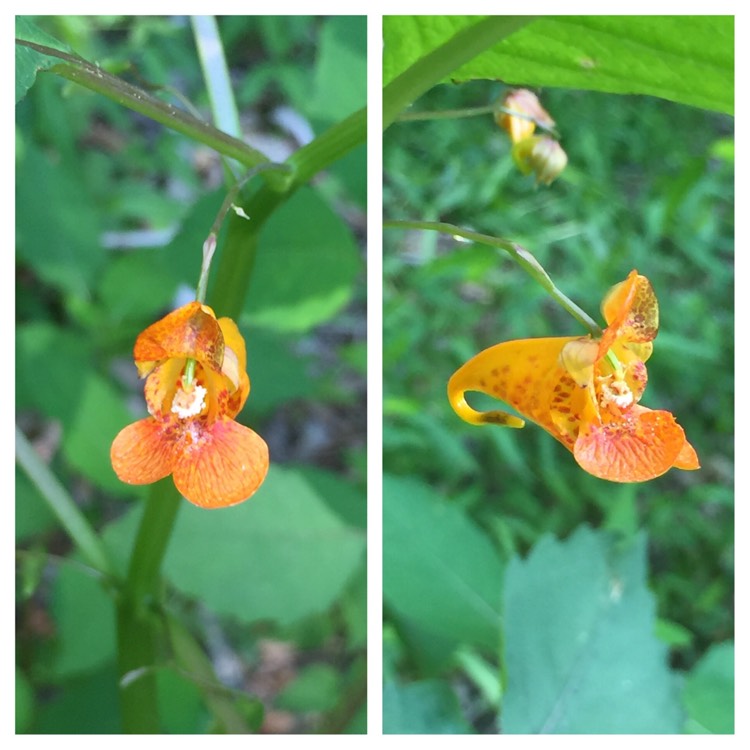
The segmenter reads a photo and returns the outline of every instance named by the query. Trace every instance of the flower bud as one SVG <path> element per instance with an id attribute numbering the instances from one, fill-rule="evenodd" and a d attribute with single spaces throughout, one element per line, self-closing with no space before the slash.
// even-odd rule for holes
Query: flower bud
<path id="1" fill-rule="evenodd" d="M 505 112 L 496 111 L 494 116 L 497 124 L 509 133 L 512 143 L 518 143 L 533 134 L 537 123 L 546 128 L 554 128 L 555 122 L 541 105 L 536 95 L 527 89 L 517 89 L 506 93 L 501 106 L 506 110 L 516 112 L 521 116 L 514 116 Z"/>
<path id="2" fill-rule="evenodd" d="M 563 170 L 567 164 L 567 155 L 556 140 L 548 136 L 530 136 L 513 145 L 512 156 L 519 170 L 524 174 L 535 173 L 537 182 L 549 185 Z"/>

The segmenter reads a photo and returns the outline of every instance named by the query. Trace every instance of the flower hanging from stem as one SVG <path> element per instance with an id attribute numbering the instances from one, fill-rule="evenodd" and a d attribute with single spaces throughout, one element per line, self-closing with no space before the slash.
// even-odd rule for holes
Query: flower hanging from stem
<path id="1" fill-rule="evenodd" d="M 524 420 L 499 410 L 480 412 L 472 408 L 465 399 L 465 391 L 480 391 L 506 402 L 522 415 L 536 422 L 572 452 L 579 465 L 594 476 L 616 482 L 638 482 L 656 478 L 672 468 L 694 470 L 700 467 L 697 455 L 671 413 L 661 410 L 651 410 L 639 404 L 647 383 L 646 361 L 651 354 L 658 329 L 658 305 L 650 281 L 633 270 L 625 281 L 613 287 L 604 299 L 602 310 L 608 325 L 600 337 L 568 337 L 525 339 L 498 344 L 483 351 L 464 364 L 451 378 L 448 385 L 448 398 L 457 415 L 471 424 L 495 424 L 517 428 L 524 427 Z"/>
<path id="2" fill-rule="evenodd" d="M 502 104 L 495 112 L 495 122 L 509 134 L 512 145 L 511 155 L 518 169 L 524 174 L 535 173 L 537 182 L 549 185 L 563 171 L 567 164 L 567 156 L 554 135 L 555 122 L 543 107 L 534 93 L 526 89 L 516 89 L 508 92 L 503 99 Z M 548 132 L 543 135 L 534 135 L 537 126 Z"/>
<path id="3" fill-rule="evenodd" d="M 216 319 L 212 309 L 196 301 L 181 307 L 147 328 L 138 336 L 134 350 L 135 363 L 141 377 L 146 377 L 145 396 L 150 416 L 125 427 L 115 439 L 111 448 L 111 461 L 116 474 L 124 483 L 149 484 L 172 474 L 177 489 L 192 503 L 209 509 L 230 506 L 249 498 L 260 486 L 267 473 L 269 461 L 267 445 L 260 436 L 234 419 L 244 405 L 250 390 L 244 341 L 235 323 L 229 318 Z"/>
<path id="4" fill-rule="evenodd" d="M 133 356 L 140 376 L 146 379 L 144 392 L 150 416 L 125 427 L 116 437 L 111 447 L 111 465 L 121 481 L 131 484 L 149 484 L 171 475 L 177 488 L 185 498 L 196 505 L 207 508 L 227 507 L 248 499 L 264 481 L 269 465 L 268 447 L 259 435 L 234 419 L 244 406 L 250 391 L 250 382 L 246 370 L 245 342 L 236 324 L 228 317 L 217 319 L 212 309 L 205 304 L 209 272 L 222 222 L 231 207 L 244 218 L 249 218 L 233 203 L 244 183 L 261 168 L 256 168 L 229 190 L 203 246 L 203 257 L 195 301 L 181 307 L 145 329 L 137 338 Z"/>

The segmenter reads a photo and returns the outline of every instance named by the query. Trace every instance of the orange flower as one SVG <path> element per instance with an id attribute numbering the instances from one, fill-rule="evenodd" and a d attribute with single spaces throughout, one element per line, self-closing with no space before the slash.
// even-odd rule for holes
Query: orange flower
<path id="1" fill-rule="evenodd" d="M 146 377 L 145 396 L 150 416 L 124 428 L 115 439 L 110 450 L 113 469 L 121 481 L 131 484 L 149 484 L 172 474 L 176 487 L 185 498 L 198 506 L 212 508 L 231 506 L 249 498 L 264 481 L 269 462 L 267 445 L 258 434 L 233 420 L 244 405 L 250 390 L 244 341 L 235 323 L 229 318 L 216 319 L 211 308 L 194 301 L 174 311 L 142 332 L 135 342 L 134 358 L 140 377 Z M 195 362 L 193 376 L 186 375 L 190 360 Z"/>
<path id="2" fill-rule="evenodd" d="M 581 337 L 540 338 L 505 342 L 486 349 L 464 364 L 451 378 L 448 385 L 448 398 L 458 415 L 471 424 L 496 424 L 519 428 L 524 426 L 523 420 L 501 411 L 478 412 L 467 404 L 464 393 L 469 390 L 480 391 L 506 402 L 523 415 L 536 422 L 570 450 L 581 467 L 595 476 L 616 482 L 637 482 L 656 478 L 672 468 L 691 470 L 700 468 L 697 455 L 671 413 L 638 405 L 647 383 L 646 362 L 652 351 L 652 342 L 658 331 L 658 306 L 650 281 L 633 270 L 625 281 L 612 288 L 601 306 L 608 325 L 601 338 Z"/>

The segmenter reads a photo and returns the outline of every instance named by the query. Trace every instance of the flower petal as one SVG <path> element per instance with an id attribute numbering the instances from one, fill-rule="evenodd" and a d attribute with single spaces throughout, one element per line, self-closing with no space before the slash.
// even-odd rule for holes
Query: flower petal
<path id="1" fill-rule="evenodd" d="M 659 324 L 658 302 L 649 280 L 633 270 L 625 281 L 611 288 L 602 303 L 602 312 L 608 325 L 600 344 L 600 356 L 604 356 L 615 340 L 640 344 L 653 341 L 658 332 Z M 646 361 L 651 349 L 642 359 Z"/>
<path id="2" fill-rule="evenodd" d="M 259 488 L 267 473 L 269 461 L 267 445 L 259 435 L 250 429 L 229 419 L 219 419 L 201 433 L 200 440 L 185 449 L 176 461 L 173 477 L 176 487 L 186 499 L 196 505 L 207 508 L 227 507 L 246 500 Z"/>
<path id="3" fill-rule="evenodd" d="M 503 108 L 519 113 L 521 117 L 516 116 L 503 112 L 495 112 L 495 122 L 507 131 L 513 144 L 533 134 L 537 123 L 548 128 L 554 127 L 554 122 L 547 111 L 542 107 L 536 95 L 528 89 L 518 89 L 507 93 L 503 101 Z"/>
<path id="4" fill-rule="evenodd" d="M 686 470 L 696 470 L 700 468 L 700 463 L 696 452 L 692 445 L 686 440 L 673 466 L 675 468 Z"/>
<path id="5" fill-rule="evenodd" d="M 227 406 L 226 416 L 234 417 L 241 411 L 248 397 L 250 390 L 250 381 L 246 371 L 246 349 L 244 340 L 235 322 L 229 318 L 224 317 L 218 320 L 224 337 L 225 345 L 225 354 L 222 369 L 223 374 L 230 379 L 235 389 L 230 395 Z"/>
<path id="6" fill-rule="evenodd" d="M 147 328 L 138 336 L 134 349 L 134 358 L 141 377 L 145 376 L 161 361 L 171 358 L 191 358 L 216 371 L 220 371 L 224 353 L 224 342 L 222 332 L 218 322 L 213 316 L 210 309 L 194 301 L 172 312 Z"/>
<path id="7" fill-rule="evenodd" d="M 140 485 L 155 482 L 169 475 L 172 471 L 174 460 L 174 443 L 166 437 L 163 424 L 152 418 L 146 418 L 127 426 L 117 435 L 111 447 L 110 455 L 113 468 L 119 479 L 125 483 Z"/>
<path id="8" fill-rule="evenodd" d="M 513 427 L 523 427 L 524 421 L 499 410 L 484 412 L 477 411 L 468 405 L 464 396 L 465 391 L 480 391 L 505 402 L 552 433 L 557 437 L 557 431 L 551 420 L 549 408 L 550 396 L 555 386 L 566 373 L 559 364 L 559 357 L 563 347 L 577 337 L 562 337 L 519 340 L 501 343 L 482 351 L 462 366 L 451 378 L 448 385 L 448 397 L 456 413 L 467 422 L 474 424 L 497 424 Z"/>
<path id="9" fill-rule="evenodd" d="M 636 405 L 623 414 L 621 418 L 604 421 L 600 424 L 590 422 L 582 425 L 574 450 L 575 457 L 580 466 L 590 473 L 600 478 L 618 482 L 637 482 L 650 480 L 663 474 L 674 465 L 686 444 L 684 432 L 670 412 L 650 410 Z"/>
<path id="10" fill-rule="evenodd" d="M 156 366 L 149 375 L 144 388 L 144 396 L 147 403 L 149 413 L 155 416 L 162 414 L 166 415 L 170 414 L 173 400 L 177 389 L 177 383 L 187 360 L 174 358 L 167 360 Z"/>

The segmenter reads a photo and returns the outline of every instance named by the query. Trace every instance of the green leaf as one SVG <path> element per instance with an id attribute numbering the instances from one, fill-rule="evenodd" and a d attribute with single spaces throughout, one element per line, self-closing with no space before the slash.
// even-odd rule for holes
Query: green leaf
<path id="1" fill-rule="evenodd" d="M 331 318 L 351 299 L 354 281 L 362 266 L 357 247 L 351 232 L 342 220 L 313 189 L 303 188 L 275 212 L 261 230 L 259 250 L 248 294 L 245 315 L 250 324 L 283 332 L 303 332 Z"/>
<path id="2" fill-rule="evenodd" d="M 248 361 L 248 371 L 252 388 L 247 407 L 249 413 L 256 419 L 258 415 L 268 415 L 285 403 L 297 399 L 305 398 L 310 399 L 316 396 L 316 384 L 308 373 L 310 369 L 310 357 L 294 352 L 294 345 L 299 342 L 296 336 L 286 335 L 251 326 L 243 326 L 242 332 L 245 338 Z"/>
<path id="3" fill-rule="evenodd" d="M 16 188 L 18 257 L 30 265 L 36 274 L 49 285 L 88 300 L 93 294 L 94 277 L 106 260 L 99 241 L 99 217 L 93 208 L 80 174 L 68 169 L 62 164 L 54 164 L 50 158 L 38 149 L 30 146 L 25 152 L 16 172 Z"/>
<path id="4" fill-rule="evenodd" d="M 115 624 L 114 609 L 111 599 L 103 589 L 99 581 L 76 566 L 64 564 L 58 568 L 53 590 L 52 609 L 56 627 L 57 647 L 54 661 L 49 665 L 50 677 L 56 680 L 91 671 L 113 660 L 115 656 Z"/>
<path id="5" fill-rule="evenodd" d="M 712 645 L 706 653 L 694 667 L 686 679 L 683 696 L 684 703 L 688 713 L 687 730 L 692 733 L 734 734 L 734 645 L 732 641 Z"/>
<path id="6" fill-rule="evenodd" d="M 15 476 L 15 536 L 17 541 L 38 535 L 54 528 L 58 525 L 58 521 L 39 491 L 30 481 L 26 475 L 16 465 Z"/>
<path id="7" fill-rule="evenodd" d="M 98 286 L 98 294 L 107 318 L 115 323 L 127 321 L 149 322 L 158 318 L 160 313 L 171 307 L 179 281 L 178 271 L 167 264 L 165 254 L 159 250 L 146 249 L 129 252 L 113 259 L 108 265 Z"/>
<path id="8" fill-rule="evenodd" d="M 435 681 L 423 681 L 405 685 L 394 681 L 390 681 L 385 684 L 383 695 L 383 733 L 388 734 L 471 734 L 472 729 L 463 717 L 456 696 L 446 683 Z"/>
<path id="9" fill-rule="evenodd" d="M 654 635 L 655 605 L 646 581 L 646 539 L 642 533 L 626 551 L 618 553 L 607 536 L 584 526 L 563 543 L 549 536 L 537 543 L 525 562 L 515 558 L 508 566 L 505 583 L 505 657 L 507 682 L 501 721 L 504 733 L 571 733 L 575 734 L 678 733 L 683 720 L 675 676 L 667 666 L 667 649 Z"/>
<path id="10" fill-rule="evenodd" d="M 116 390 L 105 380 L 95 373 L 91 373 L 84 382 L 81 400 L 73 422 L 65 436 L 63 444 L 64 453 L 71 466 L 101 487 L 118 494 L 133 493 L 132 489 L 120 482 L 111 466 L 110 449 L 112 442 L 120 430 L 136 419 L 128 412 Z M 146 416 L 145 404 L 143 416 Z"/>
<path id="11" fill-rule="evenodd" d="M 338 671 L 331 666 L 324 664 L 313 664 L 301 670 L 293 681 L 284 687 L 275 701 L 276 706 L 295 712 L 321 712 L 330 710 L 336 706 L 341 688 L 341 676 Z"/>
<path id="12" fill-rule="evenodd" d="M 623 94 L 645 94 L 731 114 L 734 106 L 734 18 L 729 16 L 563 16 L 537 19 L 453 72 L 446 80 L 463 81 L 478 79 L 500 80 L 511 85 L 566 87 Z M 386 84 L 419 59 L 446 42 L 459 31 L 483 19 L 475 16 L 387 16 L 383 20 L 384 48 L 383 79 Z"/>
<path id="13" fill-rule="evenodd" d="M 443 500 L 426 485 L 414 480 L 385 475 L 383 485 L 383 592 L 387 605 L 427 630 L 460 643 L 478 644 L 495 653 L 499 642 L 502 563 L 488 538 L 459 508 Z"/>
<path id="14" fill-rule="evenodd" d="M 329 471 L 310 466 L 304 466 L 297 470 L 301 476 L 316 492 L 324 501 L 328 508 L 338 515 L 341 520 L 348 525 L 366 531 L 367 517 L 366 496 L 350 483 L 334 473 Z"/>
<path id="15" fill-rule="evenodd" d="M 307 109 L 309 116 L 329 126 L 366 105 L 367 83 L 367 24 L 365 16 L 333 16 L 326 19 L 321 31 L 314 75 L 314 92 Z"/>
<path id="16" fill-rule="evenodd" d="M 49 702 L 40 705 L 33 729 L 34 733 L 47 734 L 122 734 L 119 711 L 117 682 L 118 678 L 114 666 L 109 666 L 102 670 L 65 683 L 65 689 L 54 694 Z"/>
<path id="17" fill-rule="evenodd" d="M 367 645 L 367 571 L 364 562 L 353 578 L 351 583 L 342 597 L 340 604 L 341 617 L 346 631 L 347 645 L 350 650 L 359 649 L 366 649 Z"/>
<path id="18" fill-rule="evenodd" d="M 165 730 L 170 734 L 199 734 L 208 723 L 209 715 L 203 706 L 201 691 L 192 680 L 188 679 L 185 675 L 172 669 L 160 669 L 156 674 L 160 716 Z"/>
<path id="19" fill-rule="evenodd" d="M 35 706 L 34 694 L 31 685 L 21 670 L 16 665 L 15 672 L 15 729 L 16 733 L 23 733 L 29 730 L 34 712 Z"/>
<path id="20" fill-rule="evenodd" d="M 248 502 L 218 511 L 207 511 L 186 503 L 181 510 L 165 562 L 166 576 L 184 593 L 197 598 L 218 613 L 231 615 L 245 621 L 274 620 L 283 625 L 327 609 L 341 593 L 361 563 L 366 538 L 361 531 L 346 525 L 330 510 L 317 492 L 297 471 L 272 466 L 267 478 L 258 493 Z"/>
<path id="21" fill-rule="evenodd" d="M 37 51 L 27 46 L 16 43 L 15 48 L 16 76 L 15 88 L 16 98 L 16 104 L 23 98 L 28 90 L 35 82 L 37 72 L 48 68 L 56 64 L 60 63 L 60 59 Z M 70 52 L 70 48 L 40 29 L 27 18 L 22 16 L 16 16 L 15 33 L 17 39 L 21 39 L 63 51 Z"/>
<path id="22" fill-rule="evenodd" d="M 34 409 L 46 417 L 61 421 L 65 425 L 70 424 L 77 411 L 83 390 L 85 369 L 92 355 L 90 343 L 82 333 L 40 321 L 19 326 L 16 339 L 16 366 L 17 404 L 19 408 Z M 55 387 L 50 387 L 53 376 Z"/>

